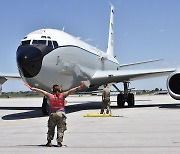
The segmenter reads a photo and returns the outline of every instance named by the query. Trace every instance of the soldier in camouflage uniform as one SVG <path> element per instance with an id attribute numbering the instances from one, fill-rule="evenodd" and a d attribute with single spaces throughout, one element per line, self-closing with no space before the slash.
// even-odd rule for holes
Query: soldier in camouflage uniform
<path id="1" fill-rule="evenodd" d="M 58 85 L 54 85 L 53 88 L 53 94 L 51 94 L 43 90 L 37 88 L 31 87 L 27 84 L 24 84 L 32 90 L 43 94 L 49 99 L 50 105 L 50 113 L 48 121 L 48 125 L 47 142 L 46 146 L 51 146 L 51 140 L 53 140 L 55 131 L 55 127 L 57 126 L 57 146 L 60 147 L 62 146 L 63 137 L 64 135 L 64 131 L 67 130 L 66 123 L 65 107 L 66 103 L 65 99 L 68 95 L 73 93 L 78 90 L 79 90 L 84 86 L 84 82 L 81 82 L 83 83 L 79 86 L 71 89 L 67 91 L 62 93 L 61 91 L 61 87 Z"/>
<path id="2" fill-rule="evenodd" d="M 110 104 L 111 104 L 110 99 L 110 90 L 107 85 L 106 83 L 104 86 L 104 87 L 102 95 L 102 101 L 100 114 L 103 114 L 104 113 L 104 109 L 106 109 L 106 114 L 107 114 L 111 113 Z"/>

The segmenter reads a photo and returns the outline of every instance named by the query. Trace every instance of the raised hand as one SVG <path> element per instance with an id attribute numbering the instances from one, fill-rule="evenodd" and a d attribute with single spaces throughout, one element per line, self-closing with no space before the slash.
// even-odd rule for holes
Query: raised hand
<path id="1" fill-rule="evenodd" d="M 31 89 L 32 87 L 29 85 L 25 83 L 24 85 L 29 88 Z"/>
<path id="2" fill-rule="evenodd" d="M 80 86 L 80 88 L 83 88 L 85 84 L 83 81 Z"/>

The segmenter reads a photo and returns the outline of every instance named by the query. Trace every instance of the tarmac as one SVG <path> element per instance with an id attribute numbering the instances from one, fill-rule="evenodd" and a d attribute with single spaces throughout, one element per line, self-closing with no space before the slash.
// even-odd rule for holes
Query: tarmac
<path id="1" fill-rule="evenodd" d="M 53 147 L 46 147 L 47 124 L 48 116 L 42 116 L 41 109 L 42 98 L 14 98 L 0 99 L 0 117 L 1 115 L 0 124 L 0 154 L 27 154 L 31 153 L 36 154 L 62 153 L 75 154 L 73 153 L 84 154 L 107 154 L 111 153 L 116 154 L 122 153 L 133 154 L 144 154 L 149 153 L 154 154 L 158 153 L 167 154 L 180 154 L 180 101 L 174 100 L 168 95 L 144 95 L 142 96 L 135 96 L 136 104 L 134 108 L 130 108 L 126 107 L 121 109 L 116 106 L 116 97 L 112 95 L 111 99 L 112 117 L 83 117 L 84 114 L 93 113 L 100 113 L 101 96 L 71 96 L 67 98 L 68 104 L 66 108 L 67 114 L 67 126 L 68 130 L 65 132 L 63 146 L 62 148 L 56 147 L 56 134 L 53 143 Z"/>

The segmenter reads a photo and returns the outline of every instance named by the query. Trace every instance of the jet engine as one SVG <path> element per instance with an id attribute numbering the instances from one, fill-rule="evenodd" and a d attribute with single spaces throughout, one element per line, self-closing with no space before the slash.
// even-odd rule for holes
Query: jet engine
<path id="1" fill-rule="evenodd" d="M 176 72 L 174 72 L 169 75 L 167 81 L 167 89 L 171 97 L 177 100 L 180 100 L 180 71 Z"/>

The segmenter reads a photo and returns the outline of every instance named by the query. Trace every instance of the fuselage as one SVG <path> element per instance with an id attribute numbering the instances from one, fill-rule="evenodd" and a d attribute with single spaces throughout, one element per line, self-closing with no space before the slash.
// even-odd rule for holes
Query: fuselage
<path id="1" fill-rule="evenodd" d="M 20 74 L 23 80 L 29 84 L 29 85 L 37 87 L 45 90 L 50 91 L 54 84 L 58 84 L 62 86 L 63 90 L 67 90 L 80 84 L 81 81 L 88 81 L 91 85 L 83 90 L 94 90 L 98 88 L 101 84 L 95 85 L 92 77 L 97 70 L 117 70 L 119 66 L 118 62 L 115 58 L 96 48 L 62 31 L 53 29 L 40 29 L 29 34 L 22 40 L 20 45 L 17 50 L 17 63 Z"/>

